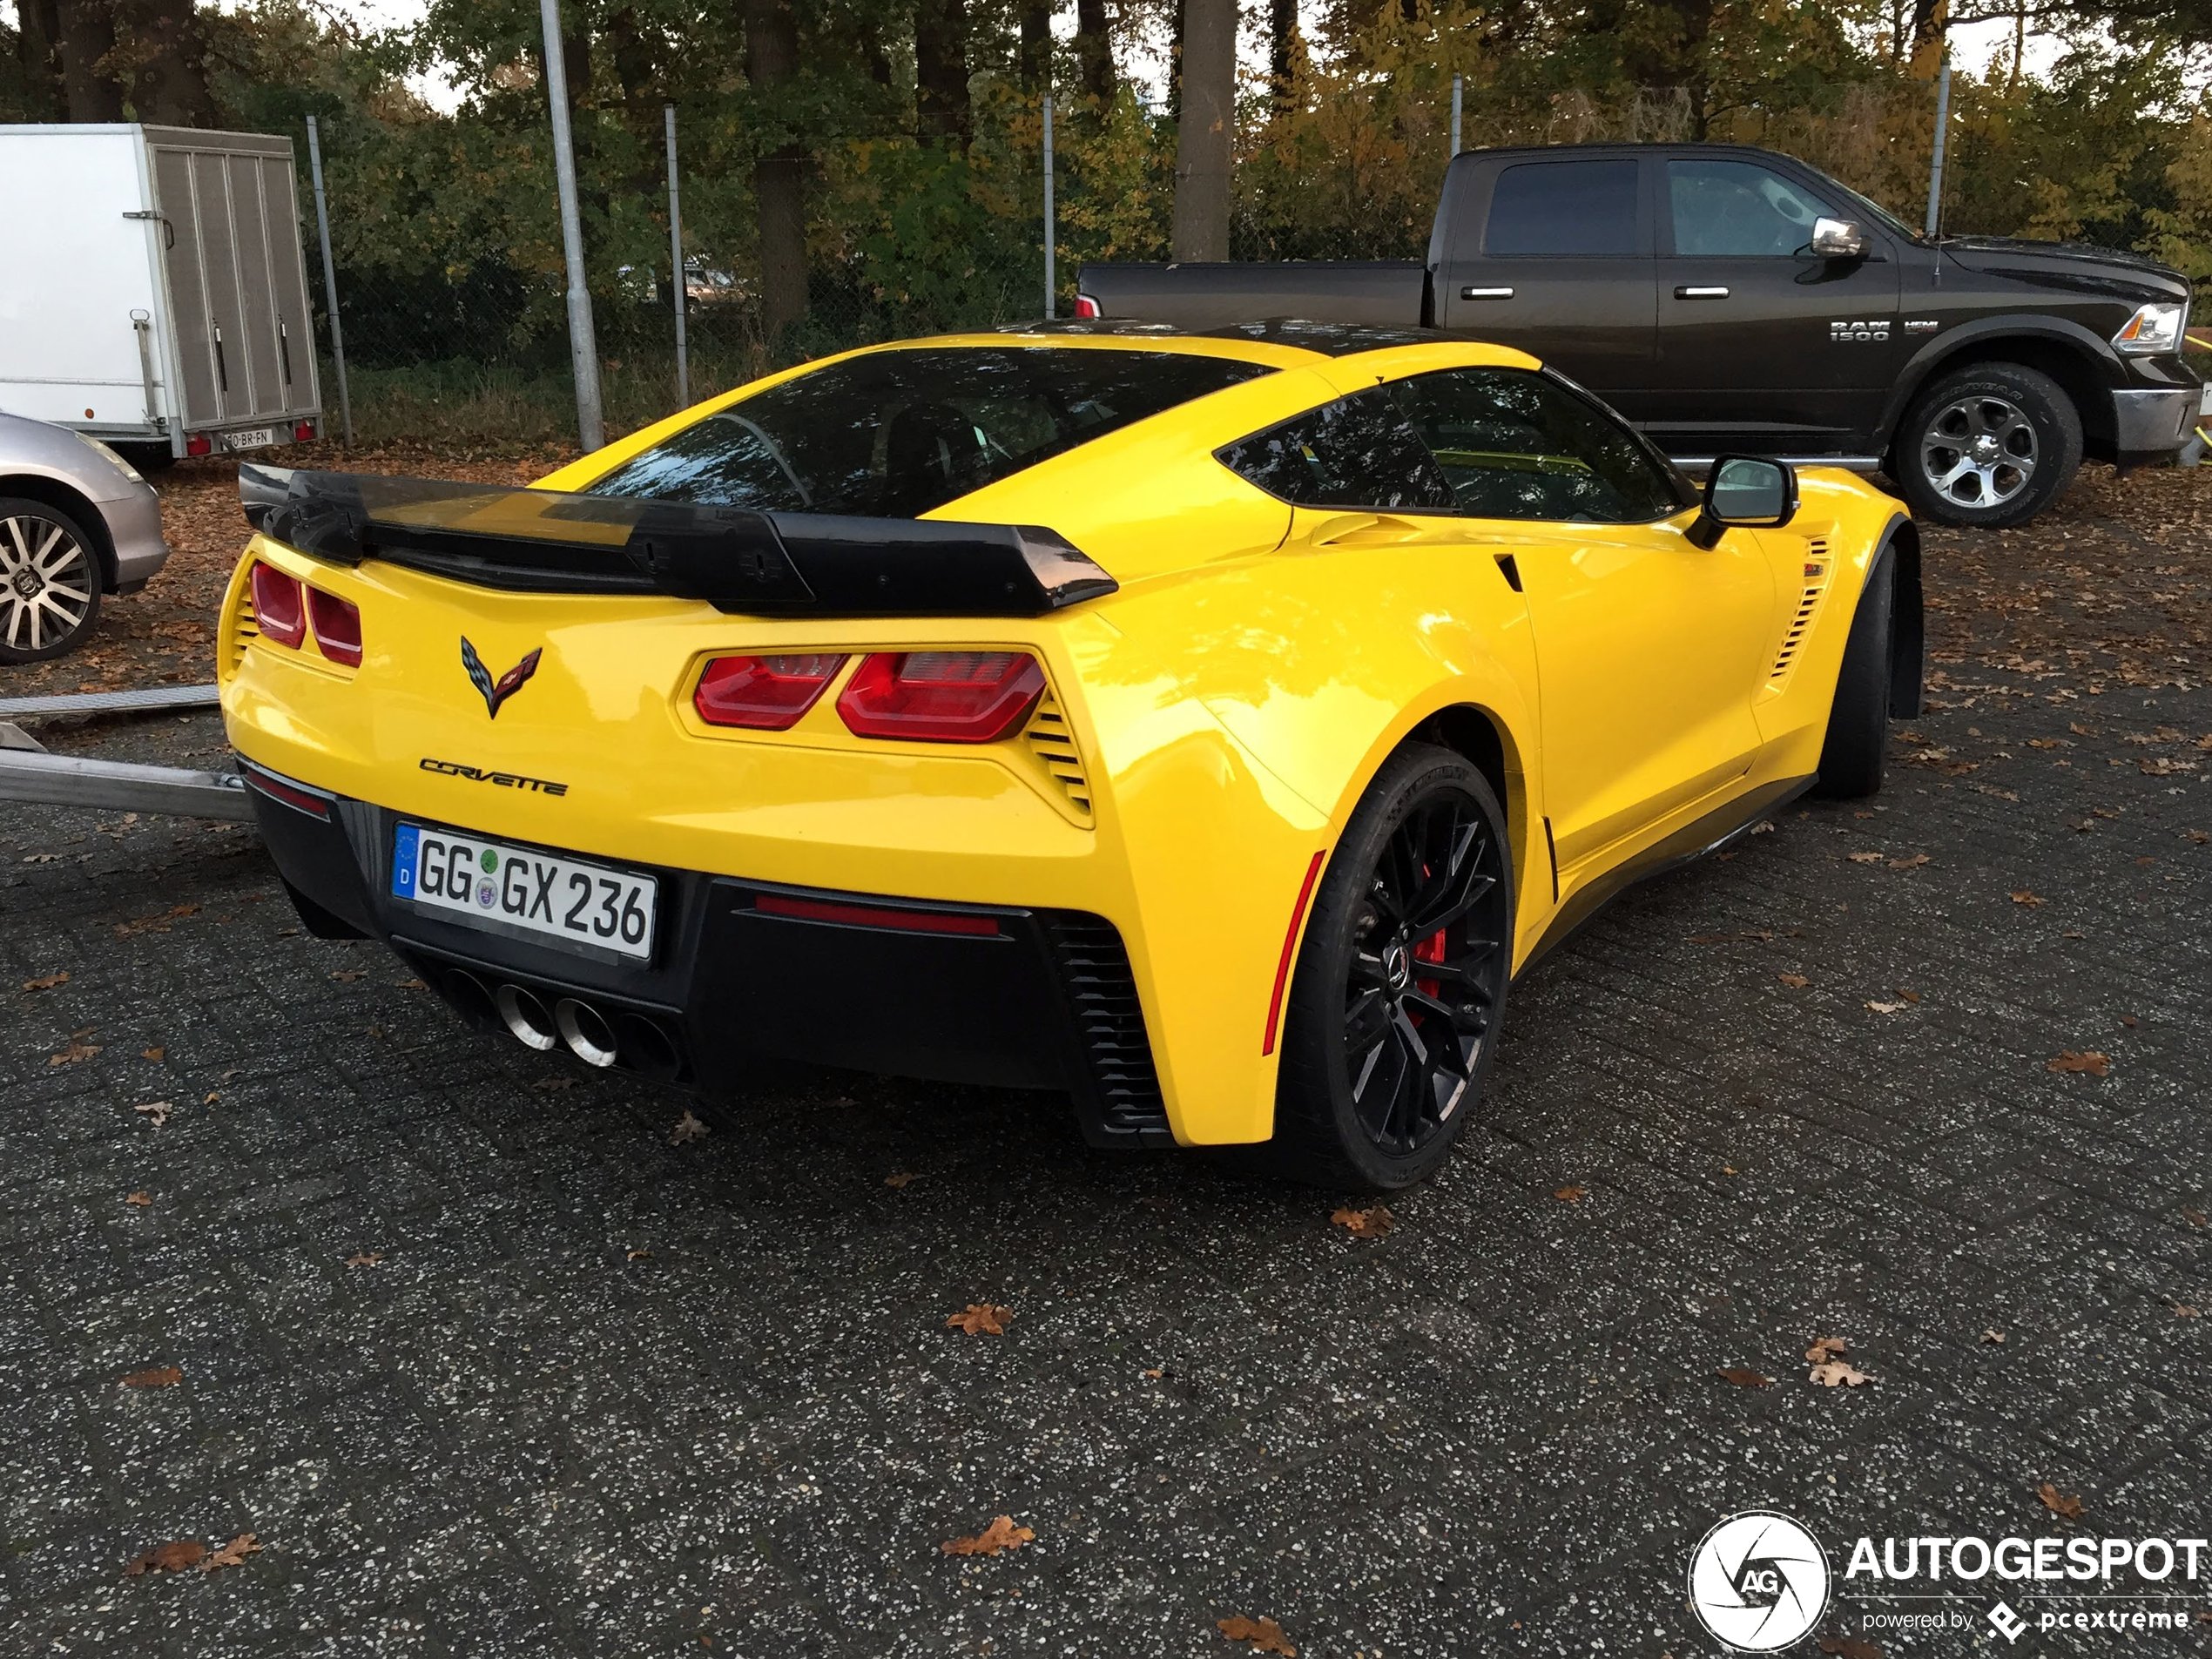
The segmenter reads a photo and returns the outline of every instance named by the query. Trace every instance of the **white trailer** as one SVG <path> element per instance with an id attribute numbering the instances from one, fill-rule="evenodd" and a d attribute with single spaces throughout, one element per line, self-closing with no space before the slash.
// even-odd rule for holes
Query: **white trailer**
<path id="1" fill-rule="evenodd" d="M 89 124 L 0 126 L 0 226 L 17 256 L 0 261 L 0 411 L 56 423 L 154 457 L 256 449 L 318 436 L 322 415 L 290 138 L 142 125 Z"/>

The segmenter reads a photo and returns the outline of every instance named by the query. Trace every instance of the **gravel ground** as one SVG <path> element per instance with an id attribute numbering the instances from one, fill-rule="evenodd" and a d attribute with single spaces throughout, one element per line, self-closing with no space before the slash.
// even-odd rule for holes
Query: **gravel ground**
<path id="1" fill-rule="evenodd" d="M 1771 1506 L 1811 1526 L 1838 1572 L 1859 1534 L 2202 1535 L 2212 1486 L 2208 1061 L 2212 475 L 2089 472 L 2051 518 L 2006 536 L 1931 536 L 1932 706 L 1896 734 L 1891 787 L 1875 804 L 1803 804 L 1731 854 L 1634 892 L 1516 987 L 1495 1089 L 1457 1159 L 1372 1239 L 1331 1223 L 1336 1197 L 1243 1180 L 1198 1157 L 1092 1154 L 1055 1100 L 813 1072 L 770 1075 L 702 1141 L 671 1142 L 682 1100 L 466 1032 L 382 950 L 302 936 L 250 830 L 0 806 L 0 1652 L 228 1654 L 1229 1655 L 1218 1620 L 1271 1618 L 1305 1656 L 1716 1653 L 1683 1599 L 1690 1548 L 1725 1513 Z M 237 535 L 212 467 L 164 482 L 189 530 L 172 578 L 112 610 L 100 644 L 34 689 L 206 673 L 172 626 L 205 625 Z M 1957 1634 L 1876 1633 L 1860 1579 L 1820 1625 L 1828 1654 L 2101 1651 L 2110 1634 L 1999 1641 L 1981 1619 L 2001 1587 L 1971 1585 Z M 125 759 L 217 760 L 220 727 L 199 716 L 42 725 L 50 745 Z M 218 1571 L 126 1571 L 149 1550 L 253 1535 L 260 1551 Z M 2101 1585 L 2003 1585 L 2022 1612 L 2116 1605 Z M 1814 1386 L 1804 1352 L 1817 1336 L 1844 1337 L 1864 1386 Z M 944 1552 L 1003 1514 L 1034 1538 L 994 1556 Z M 2137 1651 L 2203 1653 L 2212 1622 L 2134 1644 Z M 2212 1617 L 2212 1586 L 2175 1580 L 2164 1607 Z M 1000 1336 L 947 1327 L 974 1304 L 1011 1310 Z"/>

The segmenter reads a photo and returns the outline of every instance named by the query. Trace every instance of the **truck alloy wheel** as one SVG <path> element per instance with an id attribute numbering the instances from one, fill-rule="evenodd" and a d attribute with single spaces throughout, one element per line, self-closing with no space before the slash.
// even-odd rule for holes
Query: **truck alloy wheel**
<path id="1" fill-rule="evenodd" d="M 2014 362 L 1973 365 L 1943 377 L 1923 394 L 1899 432 L 1891 469 L 1917 515 L 1945 523 L 1985 529 L 2005 528 L 2027 522 L 2067 487 L 2081 459 L 2082 435 L 2079 414 L 2064 389 L 2039 370 Z"/>
<path id="2" fill-rule="evenodd" d="M 1946 500 L 1969 511 L 2007 505 L 2028 488 L 2037 466 L 2039 447 L 2034 426 L 2019 407 L 2005 398 L 1983 392 L 1955 399 L 1939 410 L 1924 430 L 1920 444 L 1921 464 L 1931 487 Z"/>
<path id="3" fill-rule="evenodd" d="M 27 662 L 57 657 L 75 646 L 89 630 L 98 609 L 98 568 L 82 531 L 57 510 L 24 500 L 0 500 L 0 661 Z"/>

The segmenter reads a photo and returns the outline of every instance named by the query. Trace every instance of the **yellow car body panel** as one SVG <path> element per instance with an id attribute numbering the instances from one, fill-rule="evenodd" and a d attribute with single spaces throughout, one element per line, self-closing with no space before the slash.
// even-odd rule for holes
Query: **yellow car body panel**
<path id="1" fill-rule="evenodd" d="M 1217 447 L 1384 379 L 1458 365 L 1535 366 L 1520 352 L 1443 341 L 1338 357 L 1245 340 L 988 335 L 927 344 L 1199 351 L 1278 369 L 1081 444 L 926 516 L 1055 528 L 1118 579 L 1116 593 L 1038 617 L 759 618 L 673 597 L 496 591 L 374 559 L 345 569 L 255 536 L 225 599 L 219 674 L 230 739 L 244 759 L 284 777 L 406 817 L 592 858 L 847 894 L 1085 912 L 1110 921 L 1126 944 L 1170 1127 L 1183 1143 L 1255 1142 L 1270 1135 L 1278 1076 L 1269 1023 L 1301 887 L 1393 750 L 1437 719 L 1480 719 L 1495 733 L 1514 859 L 1517 968 L 1575 900 L 1722 803 L 1813 772 L 1856 597 L 1896 507 L 1849 475 L 1806 471 L 1798 516 L 1785 529 L 1731 530 L 1710 551 L 1685 539 L 1692 513 L 1649 525 L 1566 524 L 1291 509 L 1217 462 Z M 1026 733 L 974 747 L 859 738 L 833 708 L 863 653 L 953 646 L 1026 650 L 1038 658 L 1079 759 L 1079 792 Z M 718 654 L 819 652 L 851 657 L 821 700 L 788 732 L 708 727 L 690 702 L 705 661 Z M 356 670 L 257 636 L 246 577 L 257 559 L 359 607 L 366 651 Z M 623 440 L 540 481 L 545 489 L 578 489 L 689 423 L 819 363 L 738 390 Z M 544 653 L 532 682 L 490 718 L 455 655 L 464 635 L 495 676 L 535 649 Z M 500 779 L 559 782 L 558 796 Z"/>

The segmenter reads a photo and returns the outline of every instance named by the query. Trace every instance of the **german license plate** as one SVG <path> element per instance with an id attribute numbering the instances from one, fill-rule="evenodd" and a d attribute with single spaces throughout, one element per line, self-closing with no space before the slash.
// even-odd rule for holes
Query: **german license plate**
<path id="1" fill-rule="evenodd" d="M 274 430 L 270 428 L 260 428 L 234 431 L 223 435 L 227 447 L 234 451 L 272 446 L 275 442 Z"/>
<path id="2" fill-rule="evenodd" d="M 391 894 L 461 922 L 499 932 L 516 931 L 573 946 L 592 947 L 640 959 L 650 957 L 656 929 L 657 881 L 651 877 L 447 831 L 404 823 L 396 830 L 391 875 Z"/>

